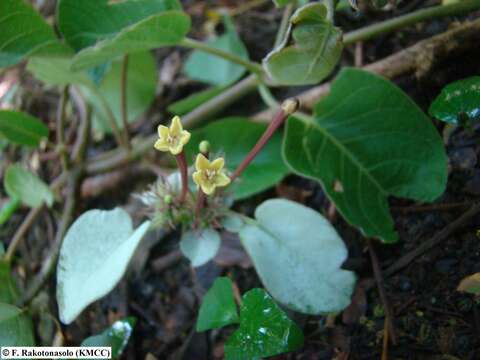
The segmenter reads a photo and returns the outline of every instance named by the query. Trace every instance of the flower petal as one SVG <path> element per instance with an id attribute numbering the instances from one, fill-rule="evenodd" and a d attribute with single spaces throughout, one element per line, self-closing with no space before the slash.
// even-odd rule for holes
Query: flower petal
<path id="1" fill-rule="evenodd" d="M 163 152 L 169 151 L 169 146 L 167 142 L 163 139 L 160 139 L 156 141 L 154 145 L 155 149 L 159 150 L 160 151 L 165 151 Z"/>
<path id="2" fill-rule="evenodd" d="M 225 173 L 221 172 L 219 172 L 215 178 L 215 184 L 220 187 L 223 187 L 228 185 L 229 183 L 230 185 L 231 180 Z"/>
<path id="3" fill-rule="evenodd" d="M 181 133 L 179 142 L 180 141 L 183 145 L 186 145 L 189 141 L 191 137 L 191 135 L 189 131 L 183 130 Z"/>
<path id="4" fill-rule="evenodd" d="M 158 134 L 159 138 L 164 139 L 168 138 L 169 132 L 170 132 L 169 128 L 163 125 L 159 125 L 158 128 Z"/>
<path id="5" fill-rule="evenodd" d="M 181 142 L 178 141 L 171 145 L 170 146 L 170 151 L 173 155 L 177 155 L 181 153 L 183 149 L 183 145 L 184 146 Z"/>
<path id="6" fill-rule="evenodd" d="M 179 116 L 175 116 L 172 120 L 170 127 L 170 134 L 173 136 L 179 136 L 183 130 L 183 129 L 180 118 Z"/>
<path id="7" fill-rule="evenodd" d="M 210 168 L 213 170 L 220 171 L 224 166 L 224 159 L 220 157 L 220 158 L 215 159 L 210 165 Z"/>
<path id="8" fill-rule="evenodd" d="M 211 195 L 215 190 L 216 186 L 215 184 L 209 182 L 203 181 L 201 184 L 202 191 L 207 195 Z"/>
<path id="9" fill-rule="evenodd" d="M 208 159 L 202 154 L 198 154 L 196 159 L 195 166 L 198 171 L 202 171 L 206 170 L 210 168 L 210 163 Z"/>
<path id="10" fill-rule="evenodd" d="M 195 171 L 192 176 L 193 180 L 197 186 L 200 186 L 203 180 L 201 171 Z"/>

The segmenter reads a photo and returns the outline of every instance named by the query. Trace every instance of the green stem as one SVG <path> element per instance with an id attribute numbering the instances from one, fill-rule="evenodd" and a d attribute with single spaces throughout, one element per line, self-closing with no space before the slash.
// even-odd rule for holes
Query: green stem
<path id="1" fill-rule="evenodd" d="M 66 113 L 66 109 L 69 98 L 69 87 L 68 85 L 63 88 L 60 103 L 58 110 L 56 121 L 57 148 L 61 161 L 63 170 L 68 170 L 69 166 L 69 161 L 65 143 L 65 131 Z"/>
<path id="2" fill-rule="evenodd" d="M 480 8 L 480 0 L 465 0 L 449 5 L 441 5 L 419 10 L 396 18 L 362 28 L 345 34 L 343 41 L 345 45 L 354 43 L 360 41 L 364 41 L 392 31 L 434 18 L 449 16 L 460 15 Z"/>
<path id="3" fill-rule="evenodd" d="M 211 46 L 203 42 L 188 38 L 184 38 L 179 44 L 180 46 L 205 52 L 242 66 L 251 72 L 260 76 L 263 76 L 264 72 L 263 67 L 259 64 L 248 60 L 231 53 L 222 50 Z"/>
<path id="4" fill-rule="evenodd" d="M 131 150 L 131 146 L 130 141 L 128 127 L 128 99 L 127 95 L 128 89 L 128 78 L 129 56 L 124 54 L 122 65 L 121 84 L 121 118 L 123 127 L 122 132 L 123 137 L 128 150 Z"/>
<path id="5" fill-rule="evenodd" d="M 7 203 L 0 209 L 0 226 L 2 225 L 9 220 L 14 213 L 19 207 L 20 205 L 20 201 L 18 198 L 14 197 L 14 198 L 9 199 Z"/>
<path id="6" fill-rule="evenodd" d="M 288 4 L 285 8 L 283 13 L 282 18 L 276 37 L 274 45 L 274 49 L 276 49 L 281 44 L 285 37 L 290 23 L 290 18 L 293 12 L 294 8 L 294 4 Z"/>

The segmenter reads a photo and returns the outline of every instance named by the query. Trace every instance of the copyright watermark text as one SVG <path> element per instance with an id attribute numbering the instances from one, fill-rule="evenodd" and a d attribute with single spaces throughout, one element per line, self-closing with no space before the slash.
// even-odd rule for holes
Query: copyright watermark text
<path id="1" fill-rule="evenodd" d="M 0 359 L 57 359 L 111 359 L 111 347 L 0 347 Z"/>

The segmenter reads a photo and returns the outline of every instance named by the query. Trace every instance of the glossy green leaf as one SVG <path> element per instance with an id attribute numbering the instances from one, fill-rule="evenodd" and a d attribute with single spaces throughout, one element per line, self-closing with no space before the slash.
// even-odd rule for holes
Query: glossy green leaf
<path id="1" fill-rule="evenodd" d="M 11 275 L 11 269 L 10 265 L 7 261 L 0 260 L 0 303 L 4 303 L 11 304 L 15 303 L 18 298 L 18 292 L 14 281 Z"/>
<path id="2" fill-rule="evenodd" d="M 355 283 L 355 277 L 353 273 L 340 268 L 347 257 L 347 250 L 342 240 L 331 225 L 323 216 L 311 209 L 297 203 L 281 199 L 275 199 L 264 202 L 256 209 L 255 214 L 256 221 L 248 220 L 240 231 L 240 237 L 243 244 L 254 264 L 256 270 L 265 287 L 276 300 L 294 310 L 309 314 L 323 314 L 341 311 L 350 304 L 350 299 Z"/>
<path id="3" fill-rule="evenodd" d="M 38 147 L 41 140 L 48 137 L 48 127 L 38 119 L 22 112 L 7 110 L 0 110 L 0 134 L 4 136 L 9 141 L 13 143 L 34 147 Z"/>
<path id="4" fill-rule="evenodd" d="M 223 86 L 215 86 L 202 91 L 197 92 L 178 101 L 173 103 L 168 106 L 167 110 L 172 113 L 180 116 L 185 114 L 193 110 L 202 104 L 206 102 L 224 91 L 225 87 Z"/>
<path id="5" fill-rule="evenodd" d="M 242 303 L 240 311 L 240 328 L 232 334 L 225 344 L 225 359 L 230 360 L 238 360 L 243 359 L 247 360 L 258 359 L 296 350 L 300 348 L 303 344 L 304 338 L 301 329 L 292 321 L 287 316 L 266 292 L 262 289 L 252 289 L 242 296 Z"/>
<path id="6" fill-rule="evenodd" d="M 3 303 L 0 303 L 0 347 L 5 346 L 35 346 L 33 334 L 32 322 L 28 314 L 23 310 L 11 305 Z"/>
<path id="7" fill-rule="evenodd" d="M 395 196 L 426 202 L 432 201 L 439 197 L 445 189 L 447 178 L 447 159 L 441 138 L 429 119 L 405 93 L 389 81 L 362 70 L 344 69 L 333 83 L 330 95 L 315 106 L 315 120 L 308 122 L 293 117 L 288 120 L 283 149 L 284 157 L 292 170 L 303 176 L 318 180 L 339 211 L 348 222 L 359 228 L 365 237 L 377 237 L 386 243 L 398 240 L 388 206 L 388 196 Z"/>
<path id="8" fill-rule="evenodd" d="M 193 230 L 185 232 L 182 235 L 180 243 L 180 248 L 183 254 L 190 260 L 193 267 L 197 267 L 203 265 L 215 257 L 220 247 L 221 239 L 219 233 L 213 229 L 207 228 L 208 229 L 197 230 Z"/>
<path id="9" fill-rule="evenodd" d="M 23 203 L 33 208 L 41 207 L 44 203 L 50 207 L 54 203 L 54 196 L 49 187 L 39 178 L 34 174 L 24 169 L 20 165 L 14 164 L 8 167 L 5 173 L 4 180 L 4 186 L 8 196 L 18 198 Z"/>
<path id="10" fill-rule="evenodd" d="M 271 52 L 263 61 L 264 68 L 274 82 L 284 85 L 301 85 L 318 83 L 327 77 L 335 67 L 343 50 L 342 34 L 341 30 L 333 25 L 327 18 L 327 9 L 323 3 L 310 3 L 297 10 L 291 18 L 289 30 L 282 44 Z M 293 43 L 289 44 L 291 36 Z"/>
<path id="11" fill-rule="evenodd" d="M 58 40 L 53 30 L 33 8 L 30 4 L 23 0 L 0 0 L 0 68 L 5 67 L 12 66 L 20 62 L 27 57 L 33 55 L 58 55 L 63 53 L 67 50 Z"/>
<path id="12" fill-rule="evenodd" d="M 234 117 L 216 121 L 203 128 L 192 132 L 192 137 L 186 149 L 188 161 L 193 162 L 195 154 L 198 153 L 198 144 L 203 140 L 210 141 L 212 154 L 221 153 L 225 158 L 225 164 L 228 170 L 233 172 L 258 141 L 264 132 L 267 125 L 253 122 L 245 118 Z M 235 199 L 243 199 L 272 187 L 288 174 L 288 170 L 281 157 L 281 135 L 276 133 L 245 170 L 241 178 L 234 184 L 230 186 L 227 191 L 232 191 Z"/>
<path id="13" fill-rule="evenodd" d="M 11 197 L 13 198 L 8 199 L 0 209 L 0 226 L 1 226 L 9 220 L 15 212 L 20 206 L 21 205 L 21 201 L 16 197 Z M 1 255 L 1 248 L 0 250 L 0 257 Z"/>
<path id="14" fill-rule="evenodd" d="M 469 121 L 480 120 L 480 76 L 475 76 L 458 81 L 457 81 L 446 86 L 430 106 L 429 112 L 431 116 L 446 122 L 456 124 L 462 124 Z"/>
<path id="15" fill-rule="evenodd" d="M 226 277 L 222 277 L 216 279 L 213 285 L 204 296 L 200 309 L 196 325 L 196 330 L 199 332 L 223 327 L 234 323 L 238 323 L 239 320 L 236 306 L 233 294 L 233 285 L 230 279 Z"/>
<path id="16" fill-rule="evenodd" d="M 81 344 L 82 347 L 111 347 L 112 355 L 112 359 L 116 359 L 120 357 L 128 343 L 129 340 L 132 335 L 136 320 L 135 318 L 129 317 L 115 322 L 112 326 L 100 334 L 95 336 L 92 336 L 84 340 Z"/>
<path id="17" fill-rule="evenodd" d="M 157 70 L 155 60 L 150 52 L 140 52 L 129 56 L 127 86 L 127 99 L 128 123 L 133 122 L 149 108 L 155 98 L 155 94 L 157 81 Z M 111 69 L 105 73 L 98 90 L 92 91 L 91 88 L 83 88 L 87 98 L 94 106 L 94 124 L 95 128 L 108 133 L 112 131 L 107 115 L 104 108 L 101 104 L 99 96 L 103 97 L 112 110 L 119 128 L 124 127 L 121 118 L 121 84 L 122 62 L 118 60 L 112 64 Z"/>
<path id="18" fill-rule="evenodd" d="M 219 57 L 197 50 L 195 50 L 184 65 L 184 70 L 189 78 L 214 85 L 225 85 L 236 81 L 246 72 L 245 68 Z M 245 46 L 239 37 L 237 33 L 234 25 L 229 17 L 224 17 L 225 33 L 213 40 L 207 42 L 212 47 L 226 51 L 244 59 L 248 61 L 248 52 Z"/>
<path id="19" fill-rule="evenodd" d="M 133 230 L 131 218 L 123 209 L 117 208 L 110 211 L 90 210 L 80 216 L 69 229 L 64 239 L 61 250 L 57 270 L 57 300 L 59 307 L 60 320 L 65 324 L 71 323 L 88 305 L 104 296 L 112 290 L 120 280 L 125 272 L 128 264 L 142 238 L 149 228 L 150 222 L 145 222 L 135 230 Z"/>
<path id="20" fill-rule="evenodd" d="M 108 0 L 82 0 L 80 6 L 78 0 L 60 0 L 58 8 L 58 17 L 59 29 L 69 44 L 78 52 L 73 61 L 72 67 L 77 70 L 93 67 L 111 60 L 123 55 L 176 44 L 187 34 L 190 28 L 190 19 L 182 10 L 178 0 L 130 0 L 112 3 Z"/>

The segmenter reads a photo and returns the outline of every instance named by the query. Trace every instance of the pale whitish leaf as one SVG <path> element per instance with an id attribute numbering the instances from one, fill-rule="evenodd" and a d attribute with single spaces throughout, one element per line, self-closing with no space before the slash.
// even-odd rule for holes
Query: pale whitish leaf
<path id="1" fill-rule="evenodd" d="M 30 4 L 23 0 L 0 0 L 0 68 L 15 65 L 27 57 L 35 54 L 45 56 L 52 55 L 58 55 L 66 53 L 69 50 L 59 42 L 53 30 L 33 8 Z"/>
<path id="2" fill-rule="evenodd" d="M 53 194 L 48 186 L 42 180 L 32 173 L 24 169 L 20 165 L 14 164 L 8 167 L 5 173 L 4 182 L 5 189 L 8 195 L 13 198 L 17 198 L 22 202 L 30 207 L 35 208 L 42 206 L 45 202 L 49 207 L 53 204 L 54 198 Z"/>
<path id="3" fill-rule="evenodd" d="M 197 267 L 203 265 L 215 257 L 219 249 L 221 240 L 220 236 L 216 230 L 208 228 L 206 229 L 192 230 L 183 233 L 180 242 L 180 248 L 183 254 L 190 260 L 193 267 Z"/>
<path id="4" fill-rule="evenodd" d="M 80 7 L 77 0 L 61 0 L 58 7 L 58 17 L 59 29 L 70 45 L 79 53 L 75 56 L 72 66 L 75 70 L 83 69 L 99 65 L 123 55 L 175 44 L 182 40 L 189 30 L 190 22 L 189 16 L 182 12 L 180 3 L 176 0 L 144 0 L 113 2 L 106 0 L 83 0 Z"/>
<path id="5" fill-rule="evenodd" d="M 318 83 L 327 77 L 335 67 L 340 57 L 343 47 L 341 30 L 333 25 L 327 18 L 327 9 L 323 3 L 310 3 L 297 10 L 291 18 L 289 30 L 282 44 L 271 52 L 263 61 L 264 68 L 275 83 L 286 85 L 301 85 Z M 293 44 L 289 44 L 291 34 Z"/>
<path id="6" fill-rule="evenodd" d="M 57 270 L 57 299 L 61 321 L 66 324 L 71 323 L 85 307 L 109 293 L 118 283 L 125 272 L 128 264 L 142 238 L 149 228 L 150 222 L 145 222 L 134 231 L 130 217 L 124 210 L 117 208 L 111 211 L 91 210 L 79 217 L 69 229 L 62 244 Z"/>
<path id="7" fill-rule="evenodd" d="M 347 257 L 347 250 L 342 240 L 332 226 L 323 216 L 311 209 L 299 204 L 284 199 L 275 199 L 264 202 L 256 209 L 255 214 L 256 221 L 251 220 L 247 221 L 240 231 L 240 237 L 244 246 L 251 258 L 263 284 L 276 300 L 294 310 L 310 314 L 322 314 L 341 311 L 349 304 L 355 281 L 355 277 L 353 273 L 340 268 Z"/>
<path id="8" fill-rule="evenodd" d="M 284 158 L 289 166 L 300 175 L 320 181 L 329 198 L 335 203 L 337 209 L 350 224 L 359 227 L 365 237 L 377 237 L 386 242 L 392 242 L 398 239 L 388 207 L 388 196 L 403 197 L 425 202 L 433 201 L 441 195 L 445 189 L 447 178 L 447 159 L 442 140 L 429 118 L 422 111 L 403 91 L 387 80 L 365 71 L 347 68 L 343 70 L 334 82 L 329 96 L 317 104 L 312 122 L 291 117 L 288 121 L 283 146 Z"/>

